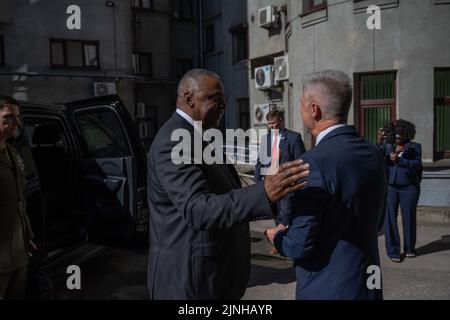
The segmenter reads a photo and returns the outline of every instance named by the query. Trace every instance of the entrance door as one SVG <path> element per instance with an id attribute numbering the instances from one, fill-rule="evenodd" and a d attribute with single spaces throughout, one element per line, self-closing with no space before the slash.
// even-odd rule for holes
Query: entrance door
<path id="1" fill-rule="evenodd" d="M 436 161 L 444 158 L 450 158 L 450 125 L 449 127 L 450 119 L 450 69 L 437 69 L 435 72 L 435 88 L 434 119 L 434 155 Z"/>

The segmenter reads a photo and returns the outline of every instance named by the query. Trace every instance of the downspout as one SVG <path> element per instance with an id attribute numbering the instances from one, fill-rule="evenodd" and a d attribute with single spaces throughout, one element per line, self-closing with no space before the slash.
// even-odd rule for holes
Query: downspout
<path id="1" fill-rule="evenodd" d="M 203 0 L 199 0 L 198 2 L 199 8 L 199 51 L 200 49 L 199 56 L 199 66 L 200 68 L 204 68 L 204 40 L 203 33 L 204 25 L 203 6 Z"/>

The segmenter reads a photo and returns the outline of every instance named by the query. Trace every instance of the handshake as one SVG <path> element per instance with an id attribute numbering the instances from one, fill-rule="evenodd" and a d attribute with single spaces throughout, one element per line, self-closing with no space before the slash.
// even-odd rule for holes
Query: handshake
<path id="1" fill-rule="evenodd" d="M 275 174 L 267 176 L 264 181 L 266 192 L 269 199 L 272 203 L 274 203 L 280 200 L 289 193 L 305 188 L 307 185 L 306 179 L 309 175 L 309 165 L 301 160 L 296 160 L 283 164 Z M 282 224 L 278 224 L 276 227 L 265 230 L 264 234 L 269 242 L 273 244 L 274 238 L 279 231 L 285 231 L 288 227 Z M 272 249 L 272 253 L 276 253 L 276 249 Z"/>
<path id="2" fill-rule="evenodd" d="M 264 234 L 269 242 L 273 244 L 274 238 L 276 234 L 280 231 L 284 231 L 289 227 L 282 225 L 284 224 L 280 224 L 276 226 L 276 227 L 265 230 Z"/>

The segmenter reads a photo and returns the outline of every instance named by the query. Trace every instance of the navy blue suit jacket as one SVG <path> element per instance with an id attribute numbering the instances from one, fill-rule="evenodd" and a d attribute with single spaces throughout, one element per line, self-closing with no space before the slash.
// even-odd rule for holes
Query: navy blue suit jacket
<path id="1" fill-rule="evenodd" d="M 284 128 L 279 131 L 281 136 L 279 147 L 281 154 L 280 164 L 299 159 L 304 152 L 305 154 L 305 147 L 300 133 L 298 133 Z M 277 222 L 286 225 L 290 225 L 290 216 L 292 209 L 292 200 L 293 194 L 290 194 L 277 203 L 277 209 L 278 213 L 277 218 Z M 272 163 L 262 164 L 259 156 L 255 168 L 254 181 L 257 183 L 263 180 L 263 175 L 261 175 L 261 168 L 269 168 Z M 271 159 L 272 139 L 272 134 L 263 135 L 261 142 L 261 146 L 265 145 L 267 149 L 261 149 L 263 150 L 267 150 L 268 156 Z"/>
<path id="2" fill-rule="evenodd" d="M 402 154 L 395 163 L 390 160 L 390 153 L 393 152 L 395 147 L 392 145 L 387 145 L 386 149 L 385 158 L 386 159 L 389 173 L 388 177 L 388 181 L 389 185 L 420 185 L 422 167 L 421 156 L 421 145 L 417 143 L 410 142 L 405 144 L 405 148 Z"/>
<path id="3" fill-rule="evenodd" d="M 378 148 L 373 144 L 361 138 L 353 126 L 345 126 L 336 129 L 326 135 L 316 148 L 304 154 L 301 158 L 310 165 L 310 174 L 307 188 L 294 193 L 292 225 L 285 231 L 277 233 L 274 240 L 275 246 L 282 255 L 294 259 L 297 279 L 297 299 L 382 299 L 382 290 L 369 290 L 366 284 L 369 275 L 366 270 L 372 265 L 379 265 L 378 240 L 378 228 L 382 215 L 387 185 L 383 158 Z"/>

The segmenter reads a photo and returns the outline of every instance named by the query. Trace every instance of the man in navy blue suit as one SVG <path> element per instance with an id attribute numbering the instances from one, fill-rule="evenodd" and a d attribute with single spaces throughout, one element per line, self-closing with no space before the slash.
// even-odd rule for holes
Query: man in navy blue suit
<path id="1" fill-rule="evenodd" d="M 263 180 L 264 176 L 261 169 L 264 168 L 270 168 L 275 160 L 277 165 L 286 163 L 300 158 L 305 151 L 304 142 L 303 144 L 301 134 L 285 128 L 284 110 L 281 107 L 270 110 L 266 117 L 267 123 L 270 132 L 262 137 L 260 147 L 261 153 L 265 156 L 264 151 L 271 160 L 269 163 L 261 163 L 261 157 L 258 157 L 255 169 L 254 181 L 257 183 Z M 292 193 L 280 201 L 274 204 L 272 210 L 275 217 L 275 224 L 289 225 L 292 206 Z M 281 152 L 281 160 L 278 153 Z"/>
<path id="2" fill-rule="evenodd" d="M 383 157 L 376 146 L 361 138 L 354 126 L 347 125 L 347 118 L 352 99 L 352 88 L 350 78 L 341 71 L 328 70 L 311 75 L 304 84 L 301 102 L 301 112 L 304 125 L 316 138 L 316 147 L 303 155 L 302 159 L 310 164 L 310 174 L 307 188 L 294 194 L 292 222 L 288 228 L 278 226 L 266 231 L 268 239 L 273 242 L 279 253 L 294 260 L 297 282 L 296 299 L 382 299 L 381 278 L 377 236 L 384 204 L 387 185 Z"/>

